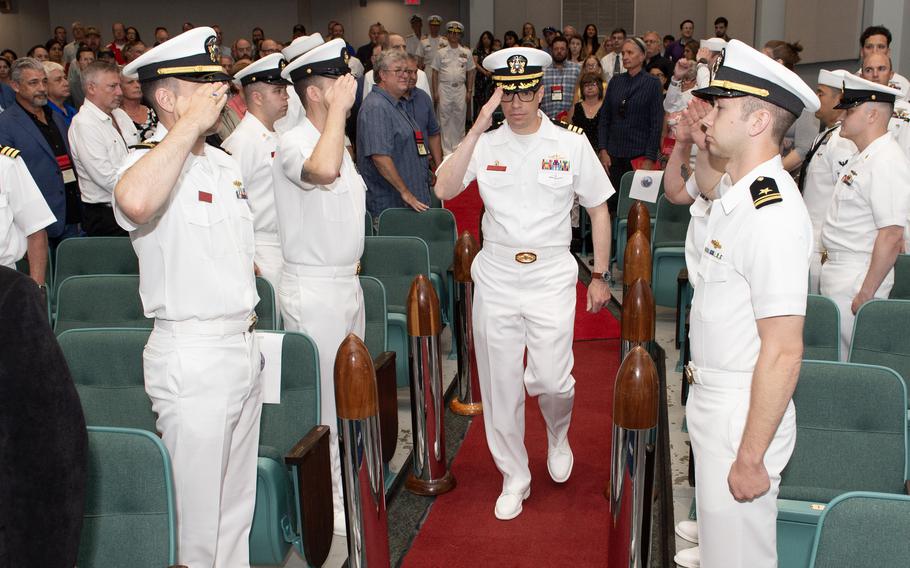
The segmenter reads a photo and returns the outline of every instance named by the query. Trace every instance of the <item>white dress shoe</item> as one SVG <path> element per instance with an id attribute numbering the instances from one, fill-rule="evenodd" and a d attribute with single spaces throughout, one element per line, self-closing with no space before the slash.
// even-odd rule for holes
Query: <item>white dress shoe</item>
<path id="1" fill-rule="evenodd" d="M 574 457 L 572 451 L 567 442 L 560 447 L 548 449 L 547 461 L 548 471 L 554 482 L 561 483 L 567 481 L 571 474 L 574 463 Z"/>
<path id="2" fill-rule="evenodd" d="M 700 559 L 699 546 L 694 547 L 681 550 L 674 556 L 674 562 L 679 566 L 683 568 L 700 568 Z"/>
<path id="3" fill-rule="evenodd" d="M 333 534 L 339 536 L 346 537 L 346 521 L 345 514 L 341 513 L 334 516 L 333 530 Z"/>
<path id="4" fill-rule="evenodd" d="M 507 492 L 503 492 L 497 500 L 494 512 L 496 518 L 500 520 L 511 520 L 518 516 L 522 511 L 522 502 L 530 496 L 530 487 L 524 491 L 520 493 Z"/>
<path id="5" fill-rule="evenodd" d="M 698 545 L 698 531 L 697 522 L 689 520 L 685 520 L 678 523 L 675 527 L 675 532 L 678 536 L 687 541 Z"/>

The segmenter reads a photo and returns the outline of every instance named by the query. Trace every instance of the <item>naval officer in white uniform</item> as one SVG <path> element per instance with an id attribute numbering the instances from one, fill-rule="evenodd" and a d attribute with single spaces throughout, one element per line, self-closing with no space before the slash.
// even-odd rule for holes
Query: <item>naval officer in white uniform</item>
<path id="1" fill-rule="evenodd" d="M 253 213 L 255 240 L 255 265 L 258 272 L 277 290 L 282 270 L 283 262 L 278 233 L 278 221 L 273 188 L 272 166 L 279 136 L 274 129 L 275 122 L 286 115 L 288 104 L 287 81 L 281 78 L 281 71 L 286 63 L 281 53 L 274 53 L 256 61 L 243 69 L 234 77 L 234 83 L 242 87 L 248 111 L 231 135 L 221 145 L 229 151 L 240 167 L 248 198 L 248 203 Z"/>
<path id="2" fill-rule="evenodd" d="M 156 320 L 143 356 L 145 388 L 157 418 L 157 427 L 172 459 L 176 504 L 178 563 L 193 568 L 233 568 L 249 566 L 249 535 L 254 510 L 261 403 L 260 371 L 263 363 L 254 329 L 257 297 L 253 269 L 254 242 L 253 221 L 239 167 L 226 152 L 205 144 L 205 136 L 215 132 L 231 78 L 221 69 L 215 30 L 199 26 L 148 51 L 125 67 L 122 74 L 140 81 L 145 96 L 161 120 L 152 139 L 128 156 L 114 190 L 113 210 L 118 224 L 128 232 L 139 260 L 140 294 L 146 316 Z"/>
<path id="3" fill-rule="evenodd" d="M 321 422 L 330 427 L 332 483 L 336 534 L 345 534 L 334 388 L 334 363 L 337 350 L 343 339 L 351 332 L 363 339 L 365 324 L 363 297 L 357 272 L 364 245 L 363 225 L 366 187 L 345 147 L 344 125 L 355 98 L 357 85 L 347 65 L 348 57 L 344 41 L 338 38 L 310 50 L 285 67 L 281 77 L 292 81 L 306 111 L 297 126 L 281 135 L 273 167 L 281 244 L 286 264 L 278 287 L 285 329 L 304 332 L 314 340 L 319 350 L 321 381 Z"/>
<path id="4" fill-rule="evenodd" d="M 854 143 L 858 150 L 840 170 L 821 233 L 823 245 L 820 287 L 821 294 L 832 298 L 840 309 L 841 360 L 847 360 L 853 331 L 855 314 L 864 303 L 874 298 L 887 298 L 893 285 L 893 266 L 902 247 L 910 209 L 910 165 L 905 154 L 888 130 L 895 100 L 900 94 L 899 90 L 850 75 L 843 78 L 844 92 L 838 108 L 847 109 L 839 134 Z"/>
<path id="5" fill-rule="evenodd" d="M 471 267 L 475 284 L 474 331 L 487 441 L 495 462 L 503 477 L 503 487 L 493 512 L 498 519 L 509 520 L 521 514 L 523 500 L 530 496 L 531 479 L 524 439 L 524 392 L 537 397 L 548 431 L 548 471 L 557 484 L 568 481 L 574 462 L 568 436 L 574 399 L 573 358 L 572 348 L 578 266 L 569 249 L 571 236 L 570 213 L 575 195 L 588 211 L 592 222 L 595 264 L 587 301 L 589 311 L 597 312 L 609 299 L 610 220 L 606 200 L 615 192 L 586 137 L 565 123 L 553 123 L 538 109 L 544 93 L 539 84 L 545 67 L 553 61 L 545 51 L 520 47 L 501 50 L 483 60 L 498 87 L 463 142 L 438 170 L 436 193 L 440 199 L 451 199 L 476 179 L 485 208 L 482 224 L 485 244 Z M 506 122 L 488 133 L 493 113 L 501 103 Z M 527 369 L 522 363 L 527 348 Z"/>
<path id="6" fill-rule="evenodd" d="M 693 357 L 686 373 L 692 385 L 687 405 L 687 419 L 696 462 L 696 495 L 700 565 L 705 568 L 776 567 L 776 502 L 781 472 L 791 455 L 795 441 L 795 412 L 791 399 L 797 380 L 802 353 L 802 331 L 806 302 L 806 286 L 812 242 L 810 220 L 795 183 L 783 168 L 779 151 L 781 138 L 803 110 L 816 111 L 820 104 L 814 92 L 791 71 L 736 39 L 727 44 L 724 60 L 708 87 L 694 91 L 696 97 L 713 100 L 714 107 L 703 120 L 708 152 L 726 161 L 715 202 L 711 206 L 697 264 L 689 331 Z"/>

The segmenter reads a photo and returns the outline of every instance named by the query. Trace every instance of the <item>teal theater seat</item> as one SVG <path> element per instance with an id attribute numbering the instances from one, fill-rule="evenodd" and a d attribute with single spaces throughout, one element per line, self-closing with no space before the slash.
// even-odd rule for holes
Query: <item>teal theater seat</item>
<path id="1" fill-rule="evenodd" d="M 280 330 L 279 319 L 276 302 L 276 296 L 273 286 L 264 278 L 260 276 L 256 278 L 256 287 L 259 298 L 259 302 L 255 308 L 255 312 L 258 318 L 256 326 L 258 330 Z"/>
<path id="2" fill-rule="evenodd" d="M 57 335 L 69 329 L 109 327 L 152 328 L 154 320 L 145 317 L 139 294 L 139 275 L 95 275 L 71 276 L 59 284 L 57 296 L 57 311 L 54 329 Z"/>
<path id="3" fill-rule="evenodd" d="M 658 199 L 656 219 L 653 224 L 654 228 L 652 243 L 652 286 L 656 305 L 671 307 L 676 307 L 678 298 L 677 278 L 681 270 L 685 268 L 685 241 L 690 217 L 689 206 L 673 204 L 662 194 Z"/>
<path id="4" fill-rule="evenodd" d="M 906 566 L 910 561 L 910 496 L 867 492 L 851 492 L 842 495 L 833 500 L 821 516 L 817 529 L 810 564 L 810 568 L 876 568 Z"/>
<path id="5" fill-rule="evenodd" d="M 906 389 L 900 378 L 893 370 L 878 366 L 822 361 L 803 361 L 799 379 L 793 398 L 796 409 L 797 433 L 795 451 L 783 472 L 778 499 L 777 543 L 780 568 L 804 568 L 808 564 L 817 523 L 828 502 L 844 492 L 861 490 L 900 494 L 905 491 L 907 445 Z"/>
<path id="6" fill-rule="evenodd" d="M 810 294 L 807 298 L 806 314 L 804 323 L 803 338 L 804 348 L 803 359 L 812 360 L 839 361 L 840 357 L 840 317 L 837 305 L 828 297 Z"/>
<path id="7" fill-rule="evenodd" d="M 58 285 L 71 276 L 110 274 L 139 274 L 138 259 L 128 237 L 84 237 L 66 239 L 61 242 L 56 251 L 55 267 L 56 281 Z"/>
<path id="8" fill-rule="evenodd" d="M 910 254 L 898 254 L 894 268 L 894 283 L 889 295 L 889 299 L 895 299 L 910 300 Z"/>

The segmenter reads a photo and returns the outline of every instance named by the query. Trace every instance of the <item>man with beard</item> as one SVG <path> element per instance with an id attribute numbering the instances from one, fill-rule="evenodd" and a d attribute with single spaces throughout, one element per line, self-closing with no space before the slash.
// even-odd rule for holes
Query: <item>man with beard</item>
<path id="1" fill-rule="evenodd" d="M 544 96 L 540 109 L 551 119 L 556 119 L 558 115 L 568 111 L 574 103 L 574 92 L 581 68 L 580 64 L 572 61 L 568 61 L 568 40 L 563 36 L 558 36 L 553 38 L 550 44 L 553 63 L 545 69 L 542 84 L 544 91 Z"/>

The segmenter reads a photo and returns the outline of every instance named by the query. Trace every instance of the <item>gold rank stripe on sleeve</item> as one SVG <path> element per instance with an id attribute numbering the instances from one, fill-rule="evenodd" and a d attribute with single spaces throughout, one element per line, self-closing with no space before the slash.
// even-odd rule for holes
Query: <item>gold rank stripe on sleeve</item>
<path id="1" fill-rule="evenodd" d="M 553 124 L 557 126 L 565 129 L 577 134 L 585 134 L 582 128 L 573 124 L 568 123 L 563 121 L 557 120 L 552 120 Z"/>
<path id="2" fill-rule="evenodd" d="M 9 146 L 2 146 L 0 149 L 0 154 L 4 155 L 11 158 L 17 158 L 20 154 L 20 150 Z"/>
<path id="3" fill-rule="evenodd" d="M 144 142 L 137 144 L 129 146 L 129 149 L 151 149 L 158 145 L 158 141 L 150 141 L 148 142 Z"/>
<path id="4" fill-rule="evenodd" d="M 777 202 L 782 201 L 782 197 L 777 186 L 776 182 L 773 178 L 759 177 L 750 185 L 750 190 L 753 200 L 753 205 L 757 210 L 764 206 Z"/>

